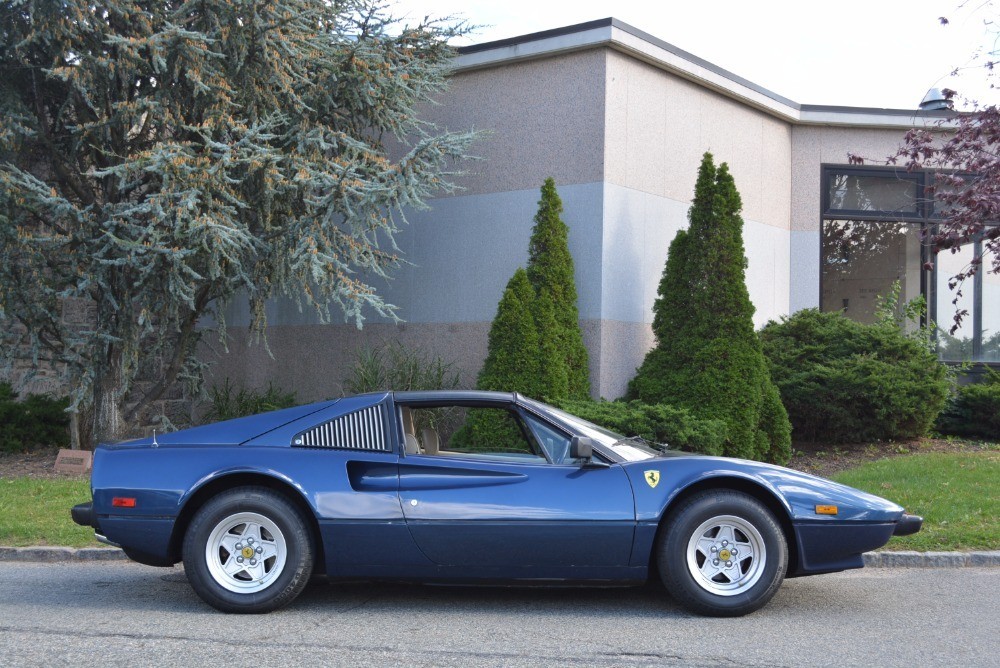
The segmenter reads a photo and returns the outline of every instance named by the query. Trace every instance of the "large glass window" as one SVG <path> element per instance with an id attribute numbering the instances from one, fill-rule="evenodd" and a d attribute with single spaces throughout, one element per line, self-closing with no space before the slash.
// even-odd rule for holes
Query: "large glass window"
<path id="1" fill-rule="evenodd" d="M 821 311 L 842 311 L 854 320 L 870 324 L 875 321 L 877 300 L 888 295 L 897 281 L 900 285 L 899 306 L 921 295 L 923 282 L 921 228 L 918 224 L 841 220 L 831 220 L 822 222 L 822 266 Z"/>
<path id="2" fill-rule="evenodd" d="M 927 301 L 930 320 L 937 322 L 939 353 L 944 361 L 1000 362 L 1000 276 L 982 270 L 961 285 L 951 285 L 951 278 L 982 255 L 982 245 L 978 242 L 932 256 L 924 238 L 935 230 L 935 214 L 932 198 L 925 195 L 925 188 L 932 183 L 933 174 L 920 172 L 908 173 L 889 168 L 858 168 L 839 166 L 824 166 L 821 235 L 821 311 L 842 311 L 852 319 L 868 323 L 875 320 L 877 299 L 888 295 L 898 281 L 900 309 L 906 302 L 923 295 Z M 954 333 L 950 332 L 956 311 L 965 313 L 961 325 Z M 991 258 L 982 258 L 982 267 L 989 267 Z M 924 269 L 932 261 L 933 270 Z"/>
<path id="3" fill-rule="evenodd" d="M 979 311 L 981 315 L 980 335 L 982 344 L 979 357 L 982 361 L 991 362 L 1000 362 L 1000 274 L 980 272 L 981 288 L 981 307 Z M 983 257 L 982 267 L 994 266 L 992 256 Z"/>
<path id="4" fill-rule="evenodd" d="M 867 212 L 921 215 L 920 182 L 914 175 L 878 172 L 873 173 L 857 172 L 831 172 L 827 187 L 828 204 L 826 209 L 844 212 Z"/>

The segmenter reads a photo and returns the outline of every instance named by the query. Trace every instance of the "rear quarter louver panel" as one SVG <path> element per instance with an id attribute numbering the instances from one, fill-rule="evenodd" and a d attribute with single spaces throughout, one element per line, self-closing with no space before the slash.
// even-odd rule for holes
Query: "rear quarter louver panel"
<path id="1" fill-rule="evenodd" d="M 376 405 L 339 417 L 300 433 L 295 436 L 291 444 L 296 447 L 305 447 L 390 452 L 392 448 L 386 436 L 385 423 L 382 405 Z"/>

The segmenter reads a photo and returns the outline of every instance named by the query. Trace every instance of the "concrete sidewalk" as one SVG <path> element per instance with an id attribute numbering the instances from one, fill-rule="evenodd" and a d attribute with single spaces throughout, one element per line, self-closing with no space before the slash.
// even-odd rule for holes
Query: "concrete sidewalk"
<path id="1" fill-rule="evenodd" d="M 865 567 L 938 568 L 980 567 L 1000 567 L 1000 550 L 990 551 L 948 552 L 915 552 L 911 551 L 883 552 L 869 552 L 864 555 Z M 0 547 L 0 561 L 40 562 L 103 561 L 127 560 L 121 549 L 100 547 L 77 548 L 40 546 L 34 547 Z"/>

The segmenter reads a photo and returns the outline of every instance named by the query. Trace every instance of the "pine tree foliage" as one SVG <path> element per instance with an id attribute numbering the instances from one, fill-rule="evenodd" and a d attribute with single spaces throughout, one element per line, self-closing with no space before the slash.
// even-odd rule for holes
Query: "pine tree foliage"
<path id="1" fill-rule="evenodd" d="M 539 368 L 538 349 L 538 332 L 534 317 L 535 294 L 524 268 L 518 268 L 508 283 L 499 304 L 489 333 L 488 354 L 477 380 L 477 387 L 482 390 L 517 391 L 533 397 L 538 389 Z"/>
<path id="2" fill-rule="evenodd" d="M 556 320 L 556 309 L 549 294 L 543 291 L 537 294 L 533 306 L 533 317 L 538 336 L 537 358 L 538 370 L 537 385 L 532 396 L 551 401 L 556 399 L 569 398 L 569 371 L 565 356 L 565 351 L 559 345 L 559 339 L 550 333 L 558 331 L 559 324 Z"/>
<path id="3" fill-rule="evenodd" d="M 541 384 L 538 329 L 535 321 L 536 295 L 525 270 L 519 267 L 508 283 L 499 303 L 489 334 L 488 354 L 477 380 L 477 389 L 510 392 L 515 391 L 528 396 L 540 396 Z M 522 438 L 515 424 L 501 411 L 480 410 L 470 413 L 465 423 L 452 438 L 453 447 L 494 451 L 516 450 Z M 551 308 L 547 316 L 552 317 Z"/>
<path id="4" fill-rule="evenodd" d="M 541 328 L 544 337 L 553 337 L 564 361 L 568 394 L 551 394 L 551 398 L 588 398 L 590 394 L 589 359 L 580 328 L 573 260 L 568 247 L 568 227 L 562 219 L 563 205 L 557 192 L 554 180 L 550 177 L 543 183 L 529 246 L 528 276 L 537 293 L 548 298 L 554 307 L 555 328 Z M 564 372 L 554 368 L 553 374 L 560 375 Z"/>
<path id="5" fill-rule="evenodd" d="M 446 21 L 400 26 L 373 0 L 247 0 L 60 2 L 0 0 L 0 325 L 7 362 L 24 353 L 63 369 L 77 404 L 95 401 L 98 437 L 113 438 L 179 377 L 197 382 L 202 372 L 194 353 L 200 335 L 196 323 L 209 317 L 222 324 L 220 306 L 238 294 L 249 299 L 253 333 L 265 331 L 265 299 L 278 294 L 293 296 L 328 320 L 337 311 L 360 326 L 367 311 L 393 316 L 396 309 L 376 295 L 372 280 L 384 277 L 400 262 L 393 239 L 405 206 L 419 207 L 432 193 L 452 190 L 450 171 L 473 139 L 472 134 L 441 132 L 415 118 L 415 107 L 443 89 L 451 51 L 445 41 L 463 29 Z M 161 359 L 159 381 L 143 392 L 134 383 L 140 364 Z M 62 317 L 67 304 L 87 313 L 81 323 Z"/>
<path id="6" fill-rule="evenodd" d="M 776 461 L 786 460 L 790 453 L 790 425 L 777 390 L 770 379 L 759 339 L 753 327 L 753 308 L 745 283 L 746 260 L 742 238 L 741 200 L 725 162 L 716 169 L 711 154 L 706 153 L 700 167 L 687 230 L 679 232 L 671 245 L 654 306 L 653 330 L 658 344 L 648 354 L 629 387 L 629 397 L 653 404 L 663 403 L 686 408 L 698 416 L 723 420 L 727 427 L 727 439 L 722 454 Z"/>

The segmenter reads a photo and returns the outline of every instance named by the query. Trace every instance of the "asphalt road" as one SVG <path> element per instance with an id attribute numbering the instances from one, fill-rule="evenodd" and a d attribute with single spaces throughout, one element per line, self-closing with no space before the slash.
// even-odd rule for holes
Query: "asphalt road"
<path id="1" fill-rule="evenodd" d="M 0 666 L 210 666 L 233 668 L 261 668 L 265 666 L 740 666 L 995 666 L 1000 652 L 1000 629 L 996 607 L 1000 592 L 1000 570 L 993 568 L 929 569 L 873 569 L 787 581 L 767 608 L 747 617 L 727 620 L 698 618 L 681 611 L 657 586 L 631 589 L 546 589 L 446 588 L 362 583 L 345 585 L 315 581 L 290 608 L 264 616 L 223 615 L 208 608 L 192 593 L 181 569 L 154 569 L 123 562 L 49 564 L 0 562 Z"/>

